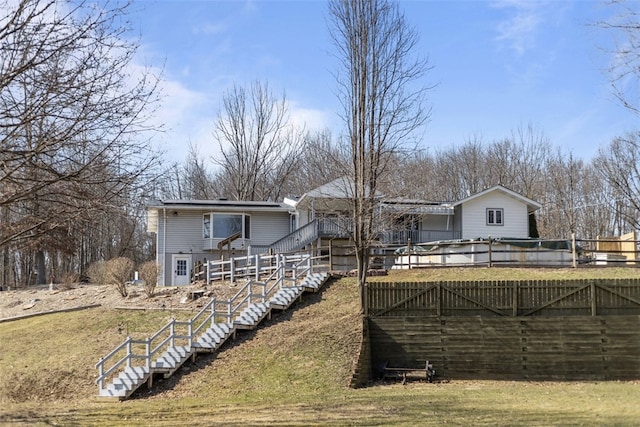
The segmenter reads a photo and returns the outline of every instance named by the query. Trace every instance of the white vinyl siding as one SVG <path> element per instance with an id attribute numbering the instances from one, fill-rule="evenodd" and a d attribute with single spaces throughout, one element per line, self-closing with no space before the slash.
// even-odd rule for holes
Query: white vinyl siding
<path id="1" fill-rule="evenodd" d="M 520 201 L 508 196 L 503 193 L 498 191 L 494 191 L 477 198 L 465 202 L 462 206 L 462 239 L 471 239 L 481 237 L 505 237 L 524 238 L 528 237 L 528 214 L 526 204 Z M 502 209 L 502 225 L 488 224 L 487 219 L 487 208 L 495 209 Z"/>
<path id="2" fill-rule="evenodd" d="M 420 222 L 420 230 L 441 230 L 446 231 L 453 230 L 453 216 L 443 215 L 430 215 L 422 218 Z"/>
<path id="3" fill-rule="evenodd" d="M 257 212 L 252 214 L 251 221 L 251 244 L 258 245 L 267 245 L 275 242 L 290 233 L 290 216 L 288 212 L 269 213 Z"/>
<path id="4" fill-rule="evenodd" d="M 167 242 L 166 253 L 177 253 L 181 252 L 186 253 L 200 251 L 202 248 L 202 230 L 203 212 L 193 211 L 180 211 L 176 216 L 172 213 L 176 211 L 167 211 L 167 229 L 166 238 Z"/>

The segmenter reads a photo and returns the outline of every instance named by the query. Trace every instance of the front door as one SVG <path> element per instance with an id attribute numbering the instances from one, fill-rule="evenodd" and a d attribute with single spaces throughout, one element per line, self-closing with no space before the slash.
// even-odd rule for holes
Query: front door
<path id="1" fill-rule="evenodd" d="M 172 255 L 173 277 L 172 286 L 186 286 L 190 284 L 191 256 L 189 255 Z"/>

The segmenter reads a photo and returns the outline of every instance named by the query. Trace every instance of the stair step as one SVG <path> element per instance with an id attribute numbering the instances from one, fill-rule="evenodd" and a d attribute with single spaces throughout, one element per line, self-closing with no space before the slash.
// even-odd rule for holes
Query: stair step
<path id="1" fill-rule="evenodd" d="M 326 272 L 309 274 L 299 285 L 282 287 L 267 301 L 251 304 L 239 313 L 236 318 L 228 322 L 213 323 L 199 336 L 194 340 L 191 346 L 179 346 L 166 348 L 163 354 L 152 362 L 150 368 L 140 367 L 127 367 L 105 387 L 99 390 L 99 396 L 126 399 L 139 387 L 146 382 L 152 373 L 163 373 L 165 378 L 169 376 L 197 351 L 203 351 L 214 352 L 238 329 L 252 329 L 270 313 L 273 307 L 283 309 L 287 308 L 306 291 L 314 291 L 320 288 L 326 281 L 329 276 Z"/>
<path id="2" fill-rule="evenodd" d="M 219 336 L 221 337 L 225 336 L 230 333 L 230 329 L 228 325 L 225 323 L 221 323 L 223 324 L 215 324 L 210 327 L 207 331 L 211 331 L 215 333 Z"/>

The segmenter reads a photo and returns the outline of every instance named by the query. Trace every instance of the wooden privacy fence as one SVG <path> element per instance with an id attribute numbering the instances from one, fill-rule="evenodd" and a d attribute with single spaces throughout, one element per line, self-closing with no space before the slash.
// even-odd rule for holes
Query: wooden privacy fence
<path id="1" fill-rule="evenodd" d="M 365 315 L 370 317 L 419 316 L 517 316 L 632 315 L 640 314 L 640 279 L 596 279 L 594 280 L 525 280 L 503 281 L 449 281 L 392 283 L 382 282 L 368 283 L 365 287 Z"/>
<path id="2" fill-rule="evenodd" d="M 491 317 L 485 316 L 447 317 L 379 317 L 365 319 L 367 338 L 365 352 L 369 357 L 360 361 L 359 372 L 369 372 L 370 378 L 381 378 L 381 367 L 388 363 L 398 366 L 419 366 L 427 360 L 432 363 L 440 378 L 461 379 L 565 380 L 635 380 L 640 378 L 640 316 L 624 316 Z"/>
<path id="3" fill-rule="evenodd" d="M 364 293 L 363 343 L 354 380 L 360 384 L 381 377 L 383 365 L 414 367 L 421 366 L 428 360 L 443 378 L 566 380 L 593 380 L 640 379 L 640 279 L 603 279 L 598 280 L 572 280 L 454 281 L 399 283 L 367 283 Z"/>

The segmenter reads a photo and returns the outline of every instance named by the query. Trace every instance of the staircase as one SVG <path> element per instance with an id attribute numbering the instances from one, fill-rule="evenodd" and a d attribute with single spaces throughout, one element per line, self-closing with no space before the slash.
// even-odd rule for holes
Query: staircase
<path id="1" fill-rule="evenodd" d="M 259 246 L 252 247 L 254 251 L 259 250 L 264 252 L 279 253 L 285 253 L 299 250 L 318 239 L 319 236 L 318 221 L 314 220 L 307 224 L 268 246 L 262 247 L 257 247 Z"/>
<path id="2" fill-rule="evenodd" d="M 98 371 L 97 383 L 100 397 L 123 400 L 129 397 L 145 383 L 151 389 L 154 376 L 161 375 L 165 378 L 169 377 L 184 364 L 190 360 L 195 361 L 197 354 L 203 352 L 214 353 L 231 337 L 235 338 L 237 331 L 254 329 L 266 318 L 270 318 L 273 310 L 286 310 L 305 292 L 317 292 L 330 277 L 328 272 L 313 272 L 309 261 L 307 269 L 298 264 L 292 265 L 283 261 L 278 269 L 268 277 L 261 281 L 250 280 L 234 297 L 224 301 L 212 299 L 194 317 L 187 321 L 172 320 L 150 337 L 144 340 L 135 340 L 130 337 L 95 364 Z"/>
<path id="3" fill-rule="evenodd" d="M 348 238 L 353 231 L 352 222 L 350 218 L 335 218 L 318 218 L 292 232 L 286 236 L 269 245 L 252 245 L 251 248 L 252 253 L 282 253 L 298 251 L 320 238 L 338 238 L 336 237 Z"/>

